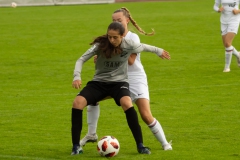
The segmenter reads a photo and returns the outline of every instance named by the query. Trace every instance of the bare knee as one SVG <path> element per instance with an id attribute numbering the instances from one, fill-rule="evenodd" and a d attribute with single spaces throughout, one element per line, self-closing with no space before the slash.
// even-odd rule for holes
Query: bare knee
<path id="1" fill-rule="evenodd" d="M 231 46 L 232 44 L 229 42 L 225 42 L 224 44 L 225 48 L 227 48 Z"/>
<path id="2" fill-rule="evenodd" d="M 122 107 L 124 111 L 125 111 L 131 107 L 133 106 L 132 103 L 131 98 L 129 96 L 125 96 L 120 99 L 120 104 Z"/>
<path id="3" fill-rule="evenodd" d="M 152 115 L 150 108 L 149 100 L 148 100 L 144 98 L 140 98 L 142 99 L 138 99 L 136 102 L 139 112 L 143 121 L 148 125 L 152 123 L 154 121 L 154 117 Z"/>
<path id="4" fill-rule="evenodd" d="M 224 46 L 225 46 L 225 48 L 231 47 L 232 46 L 232 42 L 235 36 L 235 33 L 232 33 L 230 32 L 228 33 L 222 37 Z"/>
<path id="5" fill-rule="evenodd" d="M 85 98 L 81 96 L 77 96 L 74 100 L 73 103 L 73 107 L 71 108 L 81 109 L 82 111 L 87 104 L 87 102 Z"/>

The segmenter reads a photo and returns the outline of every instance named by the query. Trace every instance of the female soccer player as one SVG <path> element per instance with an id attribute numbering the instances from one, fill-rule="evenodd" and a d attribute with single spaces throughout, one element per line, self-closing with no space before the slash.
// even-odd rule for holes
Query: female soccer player
<path id="1" fill-rule="evenodd" d="M 240 57 L 239 53 L 232 45 L 233 40 L 238 31 L 240 19 L 240 14 L 239 6 L 240 0 L 215 0 L 214 9 L 216 11 L 220 13 L 221 13 L 220 21 L 221 23 L 221 31 L 223 44 L 225 48 L 225 66 L 223 72 L 230 72 L 230 67 L 232 56 L 233 53 L 235 55 L 237 59 L 238 65 L 240 68 Z"/>
<path id="2" fill-rule="evenodd" d="M 172 150 L 171 144 L 166 140 L 164 132 L 158 120 L 153 117 L 150 109 L 149 98 L 149 93 L 148 88 L 147 77 L 140 59 L 140 53 L 132 53 L 128 60 L 129 67 L 128 65 L 128 73 L 129 87 L 132 101 L 136 103 L 137 106 L 143 120 L 149 127 L 153 134 L 161 144 L 162 148 L 165 150 Z M 148 34 L 141 29 L 136 23 L 133 19 L 128 9 L 124 7 L 115 11 L 112 15 L 112 20 L 122 23 L 125 29 L 125 33 L 122 35 L 126 38 L 131 39 L 136 42 L 140 42 L 138 35 L 128 30 L 128 25 L 130 21 L 136 28 L 137 28 L 139 32 L 145 35 L 153 35 L 154 32 Z M 96 105 L 88 105 L 87 110 L 88 132 L 86 136 L 80 141 L 80 145 L 83 146 L 88 142 L 96 142 L 98 138 L 96 132 L 97 124 L 100 112 L 99 108 L 99 104 Z"/>
<path id="3" fill-rule="evenodd" d="M 138 122 L 137 114 L 132 104 L 130 96 L 127 72 L 128 59 L 131 53 L 138 53 L 143 51 L 156 53 L 160 57 L 164 59 L 170 59 L 170 56 L 168 52 L 160 48 L 145 44 L 141 43 L 136 43 L 130 39 L 126 39 L 123 37 L 125 30 L 121 23 L 117 22 L 112 22 L 108 27 L 107 34 L 98 37 L 91 43 L 92 47 L 85 52 L 77 61 L 75 65 L 74 73 L 74 77 L 72 85 L 74 88 L 79 89 L 81 86 L 81 74 L 83 63 L 85 62 L 95 55 L 98 57 L 95 68 L 96 68 L 93 80 L 88 82 L 86 86 L 80 91 L 73 102 L 72 111 L 72 119 L 71 117 L 72 125 L 72 155 L 81 153 L 81 147 L 79 143 L 82 127 L 82 112 L 85 107 L 90 104 L 95 104 L 101 100 L 108 96 L 112 97 L 117 105 L 122 107 L 126 115 L 127 122 L 136 142 L 138 152 L 144 154 L 150 154 L 149 149 L 143 145 L 142 135 L 141 128 Z"/>

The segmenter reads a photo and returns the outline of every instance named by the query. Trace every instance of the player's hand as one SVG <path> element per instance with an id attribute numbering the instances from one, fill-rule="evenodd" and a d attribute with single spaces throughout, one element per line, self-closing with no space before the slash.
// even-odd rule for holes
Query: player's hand
<path id="1" fill-rule="evenodd" d="M 239 14 L 239 10 L 235 9 L 232 10 L 232 11 L 234 15 L 235 15 Z"/>
<path id="2" fill-rule="evenodd" d="M 218 11 L 219 12 L 221 12 L 225 9 L 222 7 L 220 7 Z"/>
<path id="3" fill-rule="evenodd" d="M 97 61 L 97 55 L 95 55 L 94 58 L 94 63 L 98 62 Z"/>
<path id="4" fill-rule="evenodd" d="M 164 50 L 163 49 L 162 55 L 160 57 L 163 59 L 168 59 L 169 60 L 171 58 L 169 52 L 168 52 Z"/>
<path id="5" fill-rule="evenodd" d="M 81 88 L 81 84 L 82 84 L 81 80 L 76 80 L 72 82 L 72 87 L 76 89 L 77 89 Z"/>

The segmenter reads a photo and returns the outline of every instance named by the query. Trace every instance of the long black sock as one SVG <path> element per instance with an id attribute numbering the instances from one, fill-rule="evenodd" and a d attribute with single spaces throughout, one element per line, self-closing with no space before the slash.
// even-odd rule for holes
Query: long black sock
<path id="1" fill-rule="evenodd" d="M 139 125 L 137 113 L 135 109 L 133 108 L 135 107 L 133 107 L 129 108 L 129 109 L 125 111 L 126 117 L 128 124 L 129 128 L 130 128 L 135 140 L 137 147 L 138 145 L 143 143 L 142 133 L 141 126 Z"/>
<path id="2" fill-rule="evenodd" d="M 79 145 L 81 131 L 82 129 L 82 110 L 77 109 L 73 108 L 72 109 L 72 117 L 71 122 L 72 120 L 72 126 L 71 130 L 72 134 L 72 144 L 75 145 Z"/>

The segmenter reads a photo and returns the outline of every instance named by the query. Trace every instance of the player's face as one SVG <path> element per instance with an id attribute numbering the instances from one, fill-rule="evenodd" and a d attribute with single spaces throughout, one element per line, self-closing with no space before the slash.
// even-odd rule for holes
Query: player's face
<path id="1" fill-rule="evenodd" d="M 118 13 L 113 13 L 112 15 L 112 19 L 115 23 L 115 21 L 118 22 L 120 22 L 124 27 L 126 31 L 127 29 L 127 25 L 129 22 L 129 18 L 125 17 L 123 14 L 123 12 L 116 12 Z"/>
<path id="2" fill-rule="evenodd" d="M 112 30 L 108 30 L 107 36 L 108 34 L 108 39 L 113 46 L 116 47 L 120 45 L 122 41 L 123 36 L 119 34 L 119 31 L 118 30 L 114 30 L 110 29 Z"/>

